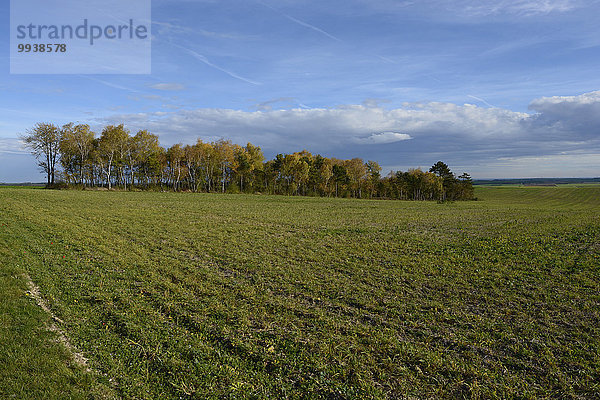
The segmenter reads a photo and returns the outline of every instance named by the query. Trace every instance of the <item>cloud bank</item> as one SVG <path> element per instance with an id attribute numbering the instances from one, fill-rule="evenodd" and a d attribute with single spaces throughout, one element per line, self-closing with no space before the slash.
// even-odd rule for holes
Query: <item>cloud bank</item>
<path id="1" fill-rule="evenodd" d="M 597 153 L 600 167 L 600 90 L 576 96 L 559 96 L 534 99 L 529 106 L 531 113 L 519 112 L 498 108 L 484 108 L 473 105 L 436 102 L 422 103 L 406 103 L 398 108 L 387 109 L 379 105 L 345 105 L 334 108 L 294 108 L 282 110 L 250 111 L 210 108 L 160 112 L 116 115 L 96 121 L 100 124 L 124 122 L 131 130 L 147 129 L 159 135 L 163 144 L 192 143 L 198 138 L 209 141 L 224 137 L 243 144 L 249 141 L 259 145 L 269 154 L 277 152 L 290 152 L 304 149 L 326 155 L 372 158 L 385 165 L 421 165 L 438 159 L 451 160 L 462 165 L 482 165 L 511 159 L 539 157 L 542 163 L 548 157 L 572 154 L 584 151 L 591 163 Z"/>
<path id="2" fill-rule="evenodd" d="M 269 148 L 292 147 L 330 148 L 355 144 L 372 145 L 386 144 L 405 141 L 412 138 L 416 140 L 445 140 L 451 137 L 461 141 L 477 142 L 493 140 L 502 140 L 523 135 L 523 122 L 530 118 L 529 114 L 499 109 L 482 108 L 469 104 L 435 103 L 405 103 L 402 108 L 388 109 L 378 106 L 346 105 L 335 108 L 298 108 L 264 111 L 249 111 L 209 108 L 190 110 L 116 115 L 100 121 L 104 123 L 116 123 L 123 122 L 136 129 L 146 128 L 161 135 L 163 139 L 171 143 L 179 141 L 188 142 L 198 137 L 227 137 L 236 140 L 249 140 L 260 143 Z"/>

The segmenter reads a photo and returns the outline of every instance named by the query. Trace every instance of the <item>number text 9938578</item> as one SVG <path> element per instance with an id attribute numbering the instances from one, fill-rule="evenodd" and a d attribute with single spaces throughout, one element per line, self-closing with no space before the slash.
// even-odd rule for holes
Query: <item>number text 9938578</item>
<path id="1" fill-rule="evenodd" d="M 46 43 L 39 44 L 32 44 L 26 43 L 28 44 L 18 44 L 17 48 L 19 53 L 30 53 L 28 52 L 37 53 L 60 53 L 58 52 L 64 53 L 68 50 L 66 44 L 44 44 Z"/>

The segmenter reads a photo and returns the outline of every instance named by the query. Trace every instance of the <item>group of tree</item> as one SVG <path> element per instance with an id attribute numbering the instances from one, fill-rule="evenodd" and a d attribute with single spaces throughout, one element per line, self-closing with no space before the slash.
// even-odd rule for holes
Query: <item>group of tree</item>
<path id="1" fill-rule="evenodd" d="M 122 124 L 106 126 L 98 137 L 87 125 L 70 123 L 61 127 L 48 123 L 38 123 L 20 138 L 37 158 L 41 169 L 46 175 L 49 188 L 59 183 L 72 187 L 104 187 L 108 188 L 186 191 L 198 192 L 267 193 L 272 194 L 401 199 L 406 200 L 461 200 L 473 198 L 473 188 L 470 176 L 466 173 L 456 177 L 444 162 L 439 161 L 428 171 L 413 169 L 406 172 L 393 172 L 381 177 L 381 168 L 376 161 L 363 162 L 360 158 L 345 160 L 314 155 L 305 150 L 291 154 L 278 154 L 274 159 L 266 161 L 260 147 L 250 144 L 242 146 L 223 139 L 209 143 L 199 140 L 193 145 L 176 144 L 168 148 L 161 147 L 158 136 L 142 129 L 133 136 Z"/>

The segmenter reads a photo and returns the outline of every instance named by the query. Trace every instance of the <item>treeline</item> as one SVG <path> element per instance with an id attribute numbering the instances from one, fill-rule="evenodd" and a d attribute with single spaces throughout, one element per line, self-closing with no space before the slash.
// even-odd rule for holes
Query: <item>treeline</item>
<path id="1" fill-rule="evenodd" d="M 402 199 L 407 200 L 460 200 L 473 198 L 472 180 L 467 173 L 456 177 L 444 162 L 438 162 L 428 171 L 413 169 L 406 172 L 392 172 L 385 177 L 381 177 L 381 168 L 376 161 L 363 162 L 360 158 L 345 160 L 314 155 L 305 150 L 291 154 L 279 154 L 272 160 L 265 161 L 261 148 L 250 143 L 243 147 L 223 139 L 208 144 L 199 139 L 195 145 L 176 144 L 168 148 L 160 147 L 158 136 L 142 129 L 133 136 L 122 124 L 106 126 L 98 138 L 88 125 L 70 123 L 60 127 L 47 123 L 38 123 L 20 138 L 38 159 L 41 170 L 46 174 L 48 186 L 54 186 L 59 183 L 69 186 L 132 189 L 187 191 L 198 192 L 262 193 L 291 195 Z"/>

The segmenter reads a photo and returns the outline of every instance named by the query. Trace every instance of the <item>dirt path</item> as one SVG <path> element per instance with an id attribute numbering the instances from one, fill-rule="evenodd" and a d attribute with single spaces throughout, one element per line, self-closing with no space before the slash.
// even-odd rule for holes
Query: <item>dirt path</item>
<path id="1" fill-rule="evenodd" d="M 51 318 L 51 322 L 49 323 L 48 330 L 56 333 L 58 337 L 58 341 L 63 344 L 68 351 L 75 363 L 79 366 L 83 368 L 88 372 L 92 372 L 87 358 L 76 348 L 70 343 L 65 333 L 57 324 L 64 324 L 64 322 L 54 315 L 42 297 L 39 287 L 32 281 L 29 275 L 25 273 L 23 275 L 28 287 L 28 295 L 32 297 L 36 302 Z"/>

